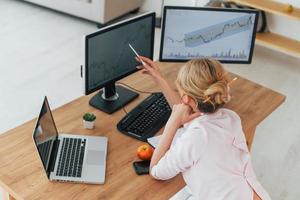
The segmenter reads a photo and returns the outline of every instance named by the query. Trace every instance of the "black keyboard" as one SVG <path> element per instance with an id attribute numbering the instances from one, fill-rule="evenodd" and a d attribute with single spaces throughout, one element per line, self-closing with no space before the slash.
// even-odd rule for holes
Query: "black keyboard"
<path id="1" fill-rule="evenodd" d="M 153 93 L 135 108 L 126 115 L 117 125 L 118 130 L 123 133 L 127 135 L 143 141 L 146 141 L 150 137 L 154 136 L 166 123 L 171 113 L 171 109 L 162 93 Z"/>
<path id="2" fill-rule="evenodd" d="M 75 177 L 81 177 L 82 171 L 83 161 L 86 144 L 86 139 L 72 138 L 63 138 L 63 142 L 58 164 L 58 168 L 56 172 L 57 177 L 58 176 Z"/>

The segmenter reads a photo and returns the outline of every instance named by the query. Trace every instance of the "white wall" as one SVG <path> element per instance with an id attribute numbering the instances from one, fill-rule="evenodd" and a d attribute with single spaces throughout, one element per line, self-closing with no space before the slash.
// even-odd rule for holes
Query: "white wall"
<path id="1" fill-rule="evenodd" d="M 204 6 L 207 2 L 208 4 L 209 0 L 164 0 L 164 6 L 165 5 L 172 5 L 189 6 Z M 155 11 L 157 17 L 161 17 L 161 8 L 162 2 L 163 0 L 143 0 L 143 3 L 141 9 L 145 11 Z"/>
<path id="2" fill-rule="evenodd" d="M 300 1 L 298 0 L 276 0 L 279 2 L 288 3 L 298 7 L 300 7 Z"/>
<path id="3" fill-rule="evenodd" d="M 161 16 L 161 10 L 162 0 L 143 0 L 142 7 L 141 5 L 141 10 L 146 11 L 154 11 L 156 12 L 156 16 L 159 17 Z"/>
<path id="4" fill-rule="evenodd" d="M 300 41 L 300 20 L 296 20 L 286 17 L 278 15 L 271 14 L 267 14 L 267 20 L 268 26 L 271 32 L 277 33 Z M 298 0 L 276 0 L 283 3 L 287 3 L 291 4 L 295 7 L 299 7 L 300 9 L 300 1 Z"/>
<path id="5" fill-rule="evenodd" d="M 167 5 L 182 6 L 195 6 L 197 2 L 197 0 L 164 0 L 164 4 Z"/>

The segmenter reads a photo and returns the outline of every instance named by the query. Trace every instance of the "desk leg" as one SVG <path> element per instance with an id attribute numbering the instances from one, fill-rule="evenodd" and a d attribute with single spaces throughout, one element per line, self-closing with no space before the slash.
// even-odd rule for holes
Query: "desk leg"
<path id="1" fill-rule="evenodd" d="M 256 127 L 255 127 L 248 129 L 245 133 L 247 144 L 249 151 L 251 151 L 251 148 L 252 144 L 256 129 Z"/>
<path id="2" fill-rule="evenodd" d="M 15 200 L 14 196 L 13 198 L 7 191 L 5 191 L 1 186 L 0 189 L 2 193 L 2 199 L 5 200 Z"/>

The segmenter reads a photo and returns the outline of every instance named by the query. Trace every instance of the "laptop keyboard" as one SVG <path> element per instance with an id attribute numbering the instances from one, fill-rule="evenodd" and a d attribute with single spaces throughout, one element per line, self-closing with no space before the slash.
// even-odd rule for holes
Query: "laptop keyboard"
<path id="1" fill-rule="evenodd" d="M 56 172 L 57 177 L 58 176 L 75 177 L 81 177 L 82 171 L 83 161 L 86 144 L 86 139 L 70 138 L 63 138 L 63 142 L 58 164 L 58 168 Z"/>

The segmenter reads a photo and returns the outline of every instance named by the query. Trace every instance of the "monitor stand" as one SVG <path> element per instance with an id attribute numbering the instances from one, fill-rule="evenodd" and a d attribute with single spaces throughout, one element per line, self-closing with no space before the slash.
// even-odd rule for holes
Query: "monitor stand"
<path id="1" fill-rule="evenodd" d="M 118 110 L 128 103 L 134 99 L 138 97 L 139 94 L 133 91 L 121 86 L 117 85 L 114 84 L 116 83 L 111 83 L 107 85 L 94 96 L 90 99 L 89 104 L 94 107 L 106 113 L 110 114 Z"/>

